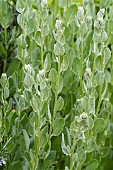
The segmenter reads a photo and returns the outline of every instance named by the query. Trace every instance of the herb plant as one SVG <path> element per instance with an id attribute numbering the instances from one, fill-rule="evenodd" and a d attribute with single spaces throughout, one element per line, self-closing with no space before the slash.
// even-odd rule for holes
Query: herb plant
<path id="1" fill-rule="evenodd" d="M 108 170 L 113 168 L 113 139 L 112 135 L 113 125 L 113 59 L 113 11 L 112 13 L 113 4 L 113 0 L 105 1 L 89 1 L 85 0 L 81 1 L 71 0 L 24 0 L 10 1 L 0 0 L 0 26 L 1 32 L 0 37 L 3 41 L 0 45 L 0 55 L 4 62 L 0 82 L 0 167 L 5 170 L 95 170 Z M 8 29 L 12 23 L 15 16 L 17 20 L 16 27 L 12 29 Z M 9 54 L 11 47 L 13 51 L 10 56 Z M 8 58 L 9 56 L 10 64 L 8 64 Z M 16 14 L 13 11 L 11 5 L 12 5 Z"/>

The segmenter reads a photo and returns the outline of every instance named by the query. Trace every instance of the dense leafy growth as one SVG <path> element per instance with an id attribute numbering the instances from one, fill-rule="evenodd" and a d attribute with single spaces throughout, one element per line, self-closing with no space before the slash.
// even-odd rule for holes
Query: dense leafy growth
<path id="1" fill-rule="evenodd" d="M 113 9 L 113 0 L 102 0 L 98 1 L 90 0 L 37 0 L 0 0 L 0 72 L 1 76 L 0 81 L 0 168 L 3 170 L 90 170 L 109 170 L 113 168 Z"/>

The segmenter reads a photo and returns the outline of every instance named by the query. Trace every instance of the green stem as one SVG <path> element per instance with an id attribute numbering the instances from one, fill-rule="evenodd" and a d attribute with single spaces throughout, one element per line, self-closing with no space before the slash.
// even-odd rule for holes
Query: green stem
<path id="1" fill-rule="evenodd" d="M 99 97 L 98 104 L 96 112 L 96 115 L 98 115 L 100 108 L 101 102 L 102 90 L 102 86 L 100 86 L 99 93 Z"/>
<path id="2" fill-rule="evenodd" d="M 55 108 L 57 101 L 57 99 L 58 95 L 56 93 L 55 96 L 54 109 L 52 119 L 50 126 L 49 136 L 48 139 L 48 143 L 50 139 L 51 138 L 52 130 L 53 125 L 56 113 Z"/>
<path id="3" fill-rule="evenodd" d="M 43 70 L 43 38 L 41 36 L 41 67 Z"/>
<path id="4" fill-rule="evenodd" d="M 68 0 L 67 0 L 66 5 L 66 24 L 68 21 Z"/>
<path id="5" fill-rule="evenodd" d="M 80 79 L 80 84 L 81 94 L 82 96 L 82 81 L 83 69 L 83 38 L 81 38 L 81 66 Z"/>
<path id="6" fill-rule="evenodd" d="M 55 109 L 57 101 L 59 91 L 59 87 L 60 75 L 60 57 L 59 55 L 58 62 L 58 80 L 57 84 L 58 84 L 56 91 L 55 96 L 54 108 L 52 120 L 50 125 L 50 129 L 49 133 L 48 142 L 50 140 L 52 132 L 52 129 L 54 121 L 56 114 L 56 110 Z"/>
<path id="7" fill-rule="evenodd" d="M 93 65 L 92 70 L 92 85 L 94 82 L 94 77 L 95 67 L 96 59 L 96 55 L 94 55 Z"/>
<path id="8" fill-rule="evenodd" d="M 72 149 L 71 149 L 70 162 L 70 170 L 73 170 L 73 158 L 75 146 L 76 137 L 75 139 L 74 137 L 73 142 Z"/>
<path id="9" fill-rule="evenodd" d="M 30 35 L 30 61 L 32 61 L 32 35 Z"/>
<path id="10" fill-rule="evenodd" d="M 5 45 L 6 55 L 4 61 L 4 65 L 3 70 L 4 74 L 6 72 L 7 60 L 7 47 L 8 49 L 7 45 L 8 47 L 7 42 L 7 30 L 5 26 L 4 31 L 5 41 Z"/>
<path id="11" fill-rule="evenodd" d="M 112 54 L 111 58 L 112 56 L 111 61 L 111 71 L 113 74 L 113 45 L 112 47 Z M 113 75 L 111 73 L 111 82 L 113 85 Z"/>
<path id="12" fill-rule="evenodd" d="M 39 158 L 40 146 L 40 112 L 38 115 L 37 121 L 36 130 L 38 127 L 38 137 L 36 134 L 35 138 L 35 142 L 36 154 L 36 164 L 34 170 L 36 170 L 38 166 L 39 162 Z"/>

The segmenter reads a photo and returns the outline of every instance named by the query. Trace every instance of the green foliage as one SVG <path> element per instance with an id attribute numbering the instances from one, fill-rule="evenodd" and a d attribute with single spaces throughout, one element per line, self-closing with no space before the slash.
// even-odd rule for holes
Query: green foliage
<path id="1" fill-rule="evenodd" d="M 113 168 L 112 162 L 113 156 L 113 134 L 113 67 L 113 1 L 99 1 L 59 0 L 12 0 L 0 0 L 0 58 L 1 62 L 0 94 L 0 169 L 7 170 L 20 169 L 27 170 L 93 170 L 105 170 Z"/>

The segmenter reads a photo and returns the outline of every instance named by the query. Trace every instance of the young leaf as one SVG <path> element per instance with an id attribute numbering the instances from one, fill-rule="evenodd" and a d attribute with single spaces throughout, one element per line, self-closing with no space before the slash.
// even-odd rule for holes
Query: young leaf
<path id="1" fill-rule="evenodd" d="M 51 58 L 49 52 L 46 56 L 44 63 L 44 68 L 45 72 L 49 72 L 51 68 Z"/>
<path id="2" fill-rule="evenodd" d="M 35 22 L 34 18 L 32 18 L 30 19 L 26 22 L 27 31 L 26 29 L 28 35 L 31 33 L 35 30 Z"/>
<path id="3" fill-rule="evenodd" d="M 71 150 L 69 146 L 67 145 L 66 147 L 64 139 L 64 134 L 62 132 L 62 141 L 61 145 L 62 149 L 62 152 L 67 156 L 71 154 Z"/>
<path id="4" fill-rule="evenodd" d="M 98 86 L 102 86 L 104 82 L 105 77 L 105 73 L 101 71 L 99 71 L 95 76 L 94 82 L 95 86 L 100 85 Z"/>
<path id="5" fill-rule="evenodd" d="M 95 170 L 98 166 L 99 164 L 97 159 L 91 159 L 85 169 L 86 170 Z"/>
<path id="6" fill-rule="evenodd" d="M 94 121 L 94 128 L 93 128 L 95 133 L 102 132 L 104 130 L 105 126 L 105 120 L 102 118 L 96 118 Z"/>
<path id="7" fill-rule="evenodd" d="M 32 87 L 33 86 L 35 82 L 34 83 L 34 78 L 29 74 L 27 72 L 24 80 L 25 85 L 28 87 Z"/>
<path id="8" fill-rule="evenodd" d="M 50 71 L 49 76 L 49 80 L 52 82 L 57 82 L 58 76 L 57 72 L 53 67 Z"/>
<path id="9" fill-rule="evenodd" d="M 41 108 L 41 104 L 38 96 L 34 95 L 31 102 L 31 105 L 34 111 L 38 113 L 39 111 L 40 113 Z"/>
<path id="10" fill-rule="evenodd" d="M 54 46 L 54 52 L 56 56 L 62 56 L 65 52 L 65 50 L 63 46 L 60 42 L 57 42 Z"/>
<path id="11" fill-rule="evenodd" d="M 62 109 L 64 105 L 64 99 L 60 96 L 57 101 L 55 109 L 57 111 L 63 110 Z"/>
<path id="12" fill-rule="evenodd" d="M 93 152 L 95 149 L 96 145 L 95 140 L 94 142 L 92 138 L 90 138 L 89 140 L 88 138 L 86 151 L 86 152 L 90 153 L 88 152 Z"/>
<path id="13" fill-rule="evenodd" d="M 21 13 L 25 10 L 24 9 L 25 4 L 23 0 L 17 0 L 16 6 L 16 10 L 20 13 Z"/>
<path id="14" fill-rule="evenodd" d="M 26 130 L 24 128 L 23 130 L 23 134 L 24 138 L 27 151 L 29 151 L 29 149 L 30 141 L 29 136 Z"/>
<path id="15" fill-rule="evenodd" d="M 67 70 L 69 65 L 69 61 L 67 55 L 66 55 L 64 56 L 63 57 L 63 61 L 61 65 L 61 72 L 64 71 L 66 71 Z"/>
<path id="16" fill-rule="evenodd" d="M 51 135 L 55 136 L 59 136 L 63 130 L 63 129 L 65 122 L 63 118 L 57 118 L 54 120 L 53 127 L 53 134 Z"/>
<path id="17" fill-rule="evenodd" d="M 41 46 L 41 32 L 39 31 L 38 30 L 35 34 L 34 38 L 37 45 L 40 46 Z"/>
<path id="18" fill-rule="evenodd" d="M 84 150 L 83 151 L 83 147 L 82 149 L 81 147 L 77 149 L 77 154 L 78 156 L 77 161 L 81 164 L 83 164 L 86 159 L 86 154 Z"/>

